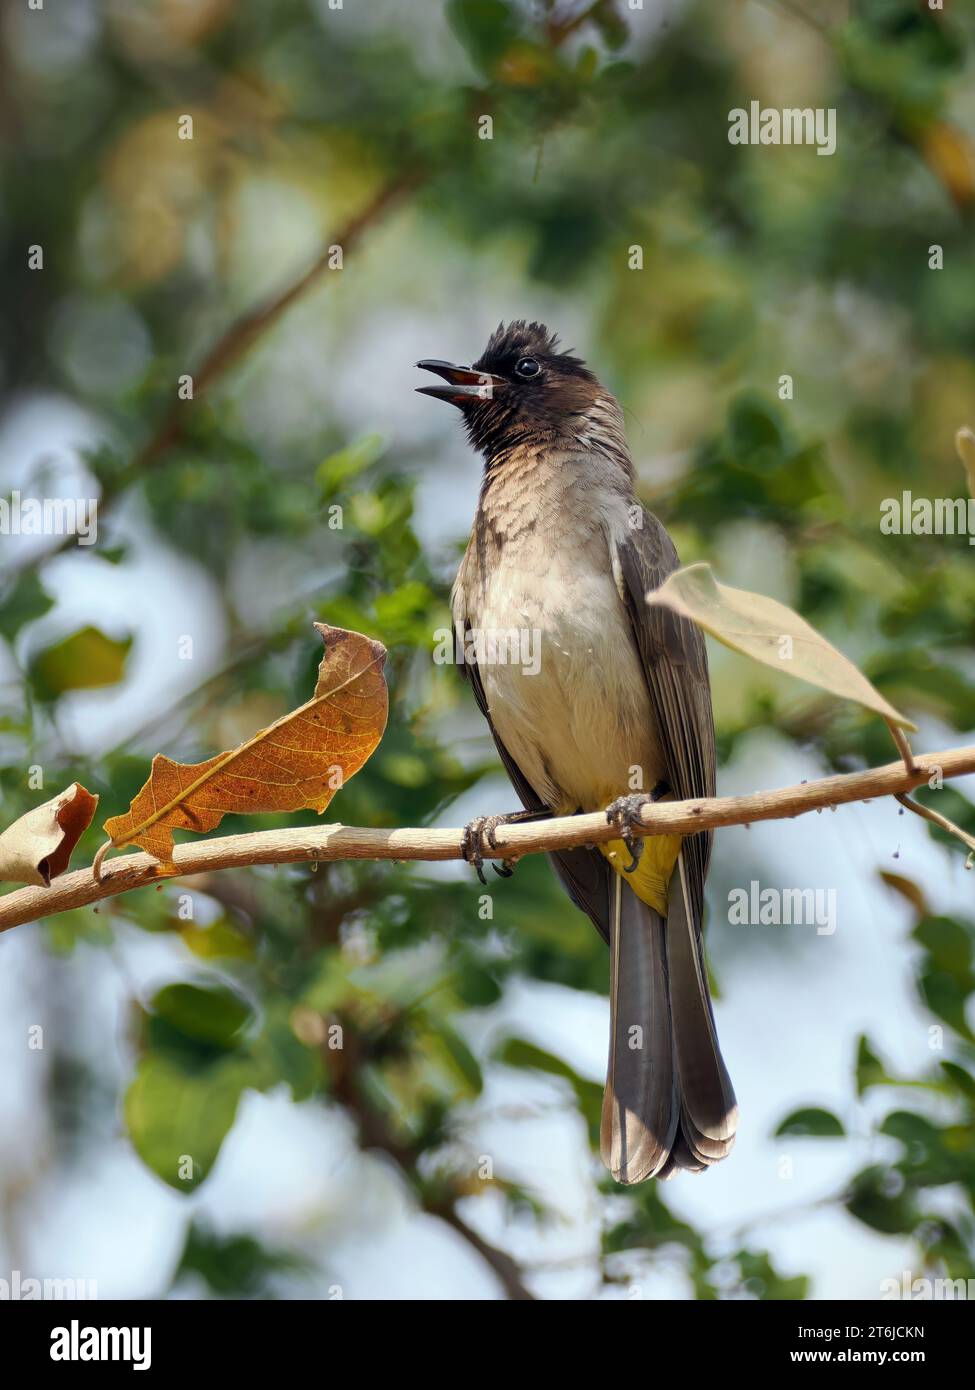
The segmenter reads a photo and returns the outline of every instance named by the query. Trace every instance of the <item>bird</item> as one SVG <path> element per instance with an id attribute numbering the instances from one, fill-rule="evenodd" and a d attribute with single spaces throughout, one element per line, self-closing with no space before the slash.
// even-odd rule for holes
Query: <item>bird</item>
<path id="1" fill-rule="evenodd" d="M 484 850 L 498 848 L 498 829 L 518 819 L 604 810 L 620 836 L 603 845 L 559 851 L 549 857 L 568 896 L 591 920 L 610 948 L 610 1040 L 600 1131 L 600 1158 L 621 1185 L 705 1170 L 731 1152 L 739 1119 L 735 1094 L 719 1047 L 703 949 L 704 888 L 711 852 L 712 834 L 638 836 L 634 828 L 647 802 L 715 795 L 714 728 L 706 648 L 697 625 L 644 598 L 679 566 L 676 548 L 662 523 L 639 502 L 621 406 L 586 364 L 541 323 L 518 320 L 499 325 L 471 367 L 426 358 L 416 365 L 441 379 L 416 390 L 459 407 L 471 447 L 483 457 L 483 474 L 472 532 L 450 596 L 458 659 L 524 810 L 472 821 L 465 833 L 465 854 L 481 876 Z M 538 659 L 529 666 L 505 643 L 511 634 L 538 640 Z"/>

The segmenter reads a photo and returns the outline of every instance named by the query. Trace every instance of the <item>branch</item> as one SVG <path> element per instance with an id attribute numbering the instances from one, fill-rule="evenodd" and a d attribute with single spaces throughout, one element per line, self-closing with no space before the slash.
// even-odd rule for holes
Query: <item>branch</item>
<path id="1" fill-rule="evenodd" d="M 966 868 L 971 867 L 975 853 L 975 839 L 947 818 L 932 809 L 914 801 L 910 796 L 906 794 L 896 794 L 896 800 L 908 810 L 938 827 L 963 842 L 969 848 L 969 855 L 966 864 Z"/>
<path id="2" fill-rule="evenodd" d="M 619 19 L 615 12 L 614 0 L 593 0 L 590 4 L 574 14 L 563 17 L 553 17 L 547 27 L 547 37 L 552 47 L 558 47 L 575 32 L 597 16 L 604 9 L 610 12 L 611 17 Z"/>
<path id="3" fill-rule="evenodd" d="M 317 257 L 295 281 L 265 303 L 247 312 L 225 331 L 193 373 L 194 399 L 198 398 L 209 385 L 244 354 L 319 278 L 328 266 L 331 245 L 341 245 L 345 252 L 395 204 L 429 180 L 433 170 L 416 167 L 395 175 L 382 185 L 371 201 L 323 244 Z M 157 430 L 116 484 L 117 490 L 156 460 L 181 435 L 187 402 L 173 402 Z M 550 45 L 557 49 L 569 35 L 612 0 L 595 0 L 588 8 L 567 22 L 554 25 L 549 34 Z M 484 105 L 479 101 L 474 108 L 478 113 Z"/>
<path id="4" fill-rule="evenodd" d="M 449 1226 L 472 1246 L 491 1267 L 501 1283 L 509 1300 L 516 1301 L 534 1300 L 534 1296 L 525 1285 L 519 1264 L 506 1252 L 488 1242 L 461 1217 L 454 1206 L 434 1211 Z"/>
<path id="5" fill-rule="evenodd" d="M 192 371 L 195 401 L 231 366 L 243 356 L 321 276 L 328 266 L 331 245 L 340 245 L 345 253 L 394 205 L 421 184 L 423 178 L 418 172 L 396 176 L 383 185 L 369 202 L 323 243 L 316 257 L 297 278 L 269 299 L 246 312 L 229 326 Z M 152 436 L 135 457 L 104 485 L 99 502 L 100 520 L 115 500 L 181 436 L 192 402 L 176 400 L 172 403 Z M 74 533 L 68 533 L 42 555 L 29 557 L 3 571 L 8 578 L 45 563 L 75 543 Z"/>
<path id="6" fill-rule="evenodd" d="M 404 828 L 391 830 L 326 824 L 244 834 L 176 846 L 173 865 L 167 868 L 143 852 L 106 860 L 98 883 L 89 867 L 56 879 L 50 888 L 25 887 L 0 898 L 0 931 L 36 920 L 41 917 L 84 906 L 172 877 L 254 865 L 347 860 L 442 861 L 463 859 L 461 829 Z M 646 805 L 642 814 L 641 834 L 691 834 L 717 827 L 793 817 L 822 808 L 889 795 L 902 796 L 938 774 L 943 780 L 975 773 L 974 745 L 915 757 L 913 773 L 900 760 L 885 766 L 737 797 L 711 798 Z M 528 854 L 599 844 L 619 836 L 618 828 L 607 823 L 605 812 L 596 812 L 502 827 L 497 848 L 484 847 L 484 857 L 513 860 Z"/>
<path id="7" fill-rule="evenodd" d="M 412 173 L 395 177 L 381 187 L 371 200 L 329 239 L 325 241 L 312 263 L 290 284 L 266 302 L 253 308 L 235 321 L 217 341 L 193 372 L 194 400 L 247 351 L 320 277 L 328 266 L 331 245 L 339 245 L 347 252 L 374 223 L 381 219 L 391 206 L 417 187 L 422 180 L 419 174 Z M 178 401 L 173 403 L 157 430 L 127 470 L 123 483 L 152 463 L 181 433 L 188 402 Z"/>
<path id="8" fill-rule="evenodd" d="M 396 1134 L 385 1116 L 370 1102 L 361 1085 L 362 1062 L 361 1040 L 350 1020 L 343 1020 L 344 1046 L 341 1053 L 324 1050 L 323 1057 L 330 1074 L 330 1094 L 351 1113 L 357 1125 L 360 1144 L 365 1150 L 376 1149 L 384 1153 L 395 1163 L 414 1191 L 423 1210 L 443 1221 L 471 1246 L 494 1271 L 510 1301 L 534 1301 L 534 1296 L 525 1284 L 517 1261 L 505 1251 L 489 1242 L 464 1220 L 457 1210 L 458 1201 L 464 1194 L 448 1186 L 438 1194 L 430 1186 L 418 1181 L 418 1165 L 423 1154 L 422 1148 Z"/>

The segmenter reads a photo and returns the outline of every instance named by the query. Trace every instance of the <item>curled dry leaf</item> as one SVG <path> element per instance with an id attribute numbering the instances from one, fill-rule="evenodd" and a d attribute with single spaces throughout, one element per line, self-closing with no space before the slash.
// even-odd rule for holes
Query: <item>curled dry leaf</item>
<path id="1" fill-rule="evenodd" d="M 79 783 L 75 782 L 56 796 L 26 813 L 0 834 L 0 880 L 48 887 L 52 879 L 64 872 L 78 840 L 91 823 L 98 803 L 98 797 L 90 793 Z"/>
<path id="2" fill-rule="evenodd" d="M 382 644 L 355 632 L 316 623 L 325 647 L 313 698 L 234 749 L 197 764 L 181 764 L 159 754 L 153 760 L 150 777 L 124 814 L 108 819 L 104 828 L 110 839 L 96 861 L 99 866 L 104 849 L 136 843 L 165 864 L 171 862 L 174 829 L 204 833 L 215 828 L 225 814 L 284 812 L 313 809 L 321 814 L 343 783 L 363 766 L 380 741 L 387 720 L 388 694 L 383 672 L 386 650 Z"/>
<path id="3" fill-rule="evenodd" d="M 885 700 L 860 671 L 800 616 L 785 605 L 769 597 L 719 584 L 707 564 L 696 564 L 673 572 L 661 586 L 645 595 L 648 603 L 661 605 L 693 621 L 725 645 L 771 667 L 801 679 L 842 698 L 853 700 L 884 717 L 890 724 L 914 731 L 917 727 Z"/>
<path id="4" fill-rule="evenodd" d="M 975 434 L 969 427 L 962 427 L 957 431 L 955 440 L 957 452 L 966 470 L 967 485 L 970 496 L 975 500 Z"/>

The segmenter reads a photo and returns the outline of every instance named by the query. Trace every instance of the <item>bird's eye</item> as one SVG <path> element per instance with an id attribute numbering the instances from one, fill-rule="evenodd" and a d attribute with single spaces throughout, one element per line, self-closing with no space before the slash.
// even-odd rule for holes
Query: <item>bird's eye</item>
<path id="1" fill-rule="evenodd" d="M 537 360 L 532 357 L 524 357 L 517 362 L 515 369 L 515 374 L 524 379 L 535 377 L 540 373 L 541 369 Z"/>

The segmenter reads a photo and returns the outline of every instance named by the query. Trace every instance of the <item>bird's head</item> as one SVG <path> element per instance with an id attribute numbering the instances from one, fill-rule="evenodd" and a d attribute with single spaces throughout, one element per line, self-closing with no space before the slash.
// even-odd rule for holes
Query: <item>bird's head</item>
<path id="1" fill-rule="evenodd" d="M 575 439 L 583 442 L 600 415 L 619 414 L 619 407 L 580 358 L 559 350 L 559 339 L 538 322 L 514 321 L 495 330 L 481 356 L 469 367 L 427 358 L 416 365 L 441 377 L 445 384 L 417 387 L 418 392 L 449 402 L 461 409 L 472 445 L 491 460 L 524 443 L 557 444 Z"/>

